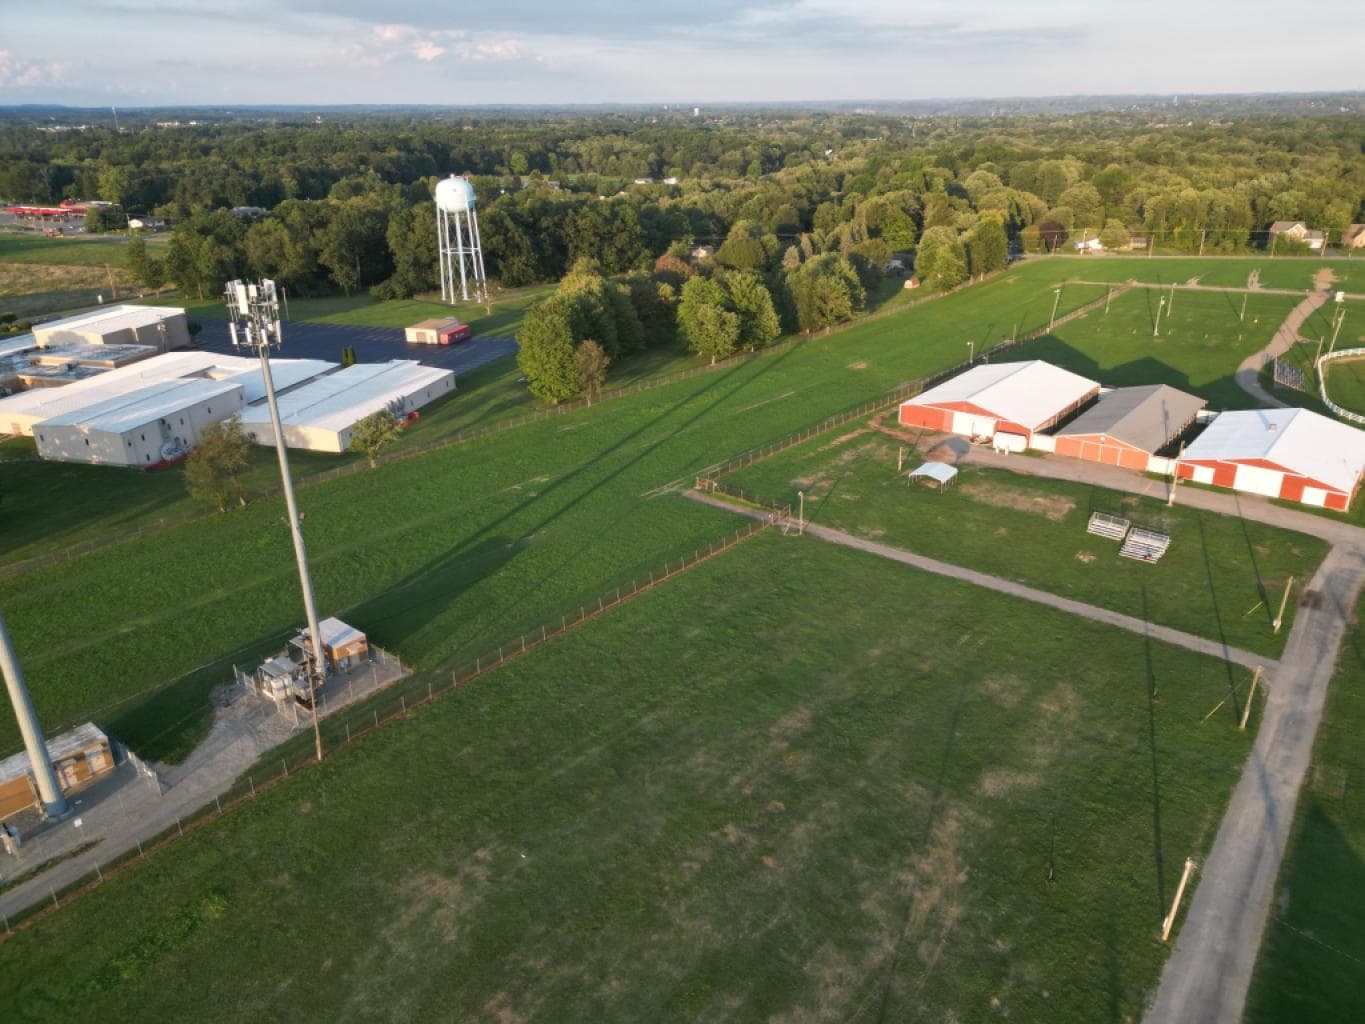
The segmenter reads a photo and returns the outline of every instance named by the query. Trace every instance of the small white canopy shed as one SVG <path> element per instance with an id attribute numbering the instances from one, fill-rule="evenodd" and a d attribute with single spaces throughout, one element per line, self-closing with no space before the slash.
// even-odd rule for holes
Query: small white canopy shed
<path id="1" fill-rule="evenodd" d="M 956 467 L 940 462 L 926 462 L 908 473 L 908 479 L 926 479 L 937 483 L 940 490 L 944 489 L 958 474 Z"/>

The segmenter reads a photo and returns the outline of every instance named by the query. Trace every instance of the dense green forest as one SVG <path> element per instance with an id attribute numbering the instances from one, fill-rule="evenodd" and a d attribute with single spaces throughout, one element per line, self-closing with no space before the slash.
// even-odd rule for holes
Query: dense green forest
<path id="1" fill-rule="evenodd" d="M 490 275 L 505 287 L 563 280 L 555 298 L 528 320 L 522 355 L 535 389 L 550 401 L 580 392 L 572 351 L 585 340 L 597 341 L 608 359 L 675 332 L 696 354 L 713 358 L 767 343 L 783 329 L 813 331 L 856 315 L 882 272 L 908 267 L 939 291 L 1003 266 L 1011 250 L 1051 251 L 1096 237 L 1110 250 L 1140 245 L 1207 254 L 1265 246 L 1272 221 L 1299 220 L 1335 239 L 1364 218 L 1365 177 L 1360 120 L 1351 114 L 1290 117 L 1257 111 L 1191 116 L 1173 108 L 999 117 L 909 117 L 839 112 L 735 111 L 703 118 L 656 112 L 415 116 L 358 114 L 326 121 L 245 119 L 165 126 L 146 119 L 120 131 L 98 125 L 63 132 L 10 122 L 0 128 L 0 196 L 24 202 L 96 197 L 119 205 L 121 213 L 92 213 L 90 229 L 121 229 L 127 213 L 161 216 L 173 225 L 168 247 L 128 246 L 128 268 L 144 285 L 174 284 L 187 294 L 208 295 L 239 274 L 272 276 L 297 295 L 368 289 L 381 298 L 411 296 L 437 283 L 433 186 L 449 173 L 469 174 L 479 196 L 481 229 Z M 1301 243 L 1280 237 L 1279 254 L 1302 251 Z"/>

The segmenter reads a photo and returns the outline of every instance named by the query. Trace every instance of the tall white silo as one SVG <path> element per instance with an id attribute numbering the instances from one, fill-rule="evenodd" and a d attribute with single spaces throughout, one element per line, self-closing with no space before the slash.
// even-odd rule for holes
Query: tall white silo
<path id="1" fill-rule="evenodd" d="M 443 301 L 456 302 L 456 270 L 459 277 L 459 298 L 468 301 L 472 297 L 477 301 L 484 300 L 486 292 L 486 279 L 477 218 L 475 193 L 469 182 L 463 178 L 453 175 L 436 185 L 435 194 L 438 223 L 438 242 Z"/>

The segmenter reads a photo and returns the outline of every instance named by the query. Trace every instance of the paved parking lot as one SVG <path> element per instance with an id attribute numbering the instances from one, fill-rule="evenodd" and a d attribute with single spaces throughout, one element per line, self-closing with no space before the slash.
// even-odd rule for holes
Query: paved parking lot
<path id="1" fill-rule="evenodd" d="M 406 343 L 402 328 L 349 326 L 304 322 L 290 322 L 283 325 L 284 340 L 279 355 L 286 358 L 312 358 L 340 362 L 342 349 L 347 346 L 353 347 L 359 362 L 382 362 L 394 359 L 413 359 L 425 365 L 466 373 L 478 367 L 516 353 L 517 346 L 514 338 L 494 335 L 480 335 L 456 345 L 446 346 Z M 212 352 L 234 353 L 226 320 L 202 319 L 203 329 L 195 340 L 195 347 Z"/>

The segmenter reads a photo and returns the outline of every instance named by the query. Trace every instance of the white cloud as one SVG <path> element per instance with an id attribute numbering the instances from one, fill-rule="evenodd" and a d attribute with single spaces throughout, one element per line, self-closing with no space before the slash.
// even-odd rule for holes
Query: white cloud
<path id="1" fill-rule="evenodd" d="M 455 52 L 462 60 L 481 61 L 509 61 L 522 59 L 526 54 L 523 44 L 515 39 L 505 39 L 466 43 L 457 47 Z"/>
<path id="2" fill-rule="evenodd" d="M 61 84 L 66 78 L 70 65 L 54 61 L 27 61 L 6 50 L 0 50 L 0 86 L 18 89 L 29 89 Z"/>
<path id="3" fill-rule="evenodd" d="M 422 61 L 427 62 L 435 60 L 446 52 L 446 48 L 435 44 L 430 40 L 424 40 L 412 46 L 412 54 Z"/>

